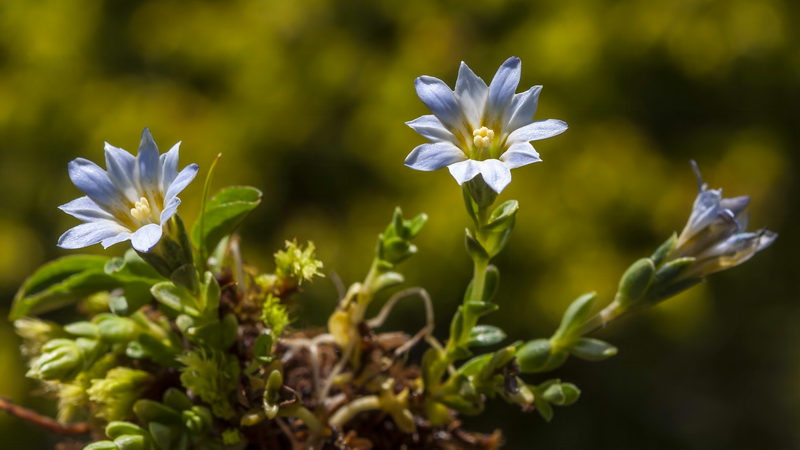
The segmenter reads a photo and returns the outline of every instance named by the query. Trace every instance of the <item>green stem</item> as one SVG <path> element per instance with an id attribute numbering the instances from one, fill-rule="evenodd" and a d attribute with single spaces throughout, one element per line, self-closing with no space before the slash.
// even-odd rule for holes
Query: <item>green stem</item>
<path id="1" fill-rule="evenodd" d="M 610 304 L 594 316 L 586 321 L 578 330 L 576 334 L 578 336 L 583 336 L 606 326 L 611 321 L 621 316 L 626 311 L 622 311 L 616 300 Z"/>
<path id="2" fill-rule="evenodd" d="M 279 415 L 283 417 L 295 417 L 303 421 L 308 428 L 315 434 L 319 436 L 323 436 L 325 432 L 325 429 L 317 417 L 309 410 L 303 406 L 291 406 L 280 410 Z"/>

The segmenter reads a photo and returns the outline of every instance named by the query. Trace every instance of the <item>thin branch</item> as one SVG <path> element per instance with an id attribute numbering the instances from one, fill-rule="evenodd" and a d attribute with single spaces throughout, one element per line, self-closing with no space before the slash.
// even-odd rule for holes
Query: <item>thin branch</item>
<path id="1" fill-rule="evenodd" d="M 425 336 L 432 334 L 435 325 L 432 301 L 426 290 L 421 288 L 410 288 L 397 293 L 388 300 L 377 316 L 367 322 L 370 328 L 377 328 L 382 326 L 388 316 L 399 301 L 412 296 L 417 295 L 422 299 L 425 305 L 426 319 L 426 325 L 407 342 L 395 350 L 395 356 L 399 356 L 411 348 Z"/>
<path id="2" fill-rule="evenodd" d="M 10 400 L 6 398 L 0 397 L 0 409 L 11 415 L 23 420 L 34 425 L 56 434 L 69 435 L 86 434 L 90 431 L 87 423 L 80 423 L 69 425 L 64 425 L 49 417 L 43 416 L 29 409 L 15 404 Z"/>

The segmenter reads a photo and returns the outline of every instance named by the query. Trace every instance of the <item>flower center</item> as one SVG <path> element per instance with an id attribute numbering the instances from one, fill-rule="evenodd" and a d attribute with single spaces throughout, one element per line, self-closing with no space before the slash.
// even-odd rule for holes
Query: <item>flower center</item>
<path id="1" fill-rule="evenodd" d="M 133 218 L 141 222 L 148 221 L 152 218 L 152 213 L 149 202 L 145 197 L 141 197 L 139 201 L 135 202 L 134 207 L 135 208 L 131 208 L 130 213 Z"/>
<path id="2" fill-rule="evenodd" d="M 480 149 L 484 149 L 490 147 L 495 135 L 494 131 L 484 126 L 473 131 L 473 142 L 476 147 Z"/>

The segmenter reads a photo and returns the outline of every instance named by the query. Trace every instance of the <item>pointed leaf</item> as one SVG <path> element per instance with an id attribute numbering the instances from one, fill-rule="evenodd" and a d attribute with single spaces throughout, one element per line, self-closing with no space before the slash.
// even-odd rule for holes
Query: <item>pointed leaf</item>
<path id="1" fill-rule="evenodd" d="M 191 239 L 194 246 L 198 248 L 202 245 L 206 249 L 214 249 L 220 240 L 234 231 L 251 211 L 260 204 L 262 196 L 261 191 L 253 187 L 241 186 L 222 188 L 205 206 L 205 212 L 201 218 L 196 221 L 191 233 Z"/>

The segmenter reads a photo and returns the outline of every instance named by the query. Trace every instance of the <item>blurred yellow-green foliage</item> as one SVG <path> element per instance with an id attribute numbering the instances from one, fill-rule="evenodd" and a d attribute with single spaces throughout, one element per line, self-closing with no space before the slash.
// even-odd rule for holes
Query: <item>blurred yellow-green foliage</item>
<path id="1" fill-rule="evenodd" d="M 800 6 L 791 0 L 567 0 L 563 1 L 303 0 L 230 1 L 196 0 L 105 1 L 23 0 L 0 2 L 0 311 L 4 316 L 17 286 L 38 264 L 67 253 L 54 246 L 60 233 L 78 223 L 55 208 L 79 195 L 67 177 L 66 162 L 79 156 L 102 162 L 103 140 L 135 152 L 141 128 L 149 125 L 163 151 L 182 139 L 181 165 L 196 162 L 206 169 L 218 151 L 224 153 L 213 185 L 251 184 L 264 190 L 265 200 L 243 229 L 247 259 L 265 269 L 284 239 L 313 240 L 328 269 L 350 284 L 364 275 L 376 237 L 397 204 L 410 214 L 427 211 L 430 224 L 419 239 L 420 255 L 405 265 L 408 282 L 428 287 L 436 304 L 440 336 L 472 270 L 462 248 L 466 220 L 457 186 L 447 172 L 421 173 L 403 167 L 403 158 L 423 140 L 402 123 L 427 112 L 413 91 L 413 78 L 426 73 L 453 85 L 461 59 L 488 80 L 502 61 L 513 54 L 523 59 L 522 87 L 544 84 L 537 118 L 560 118 L 571 124 L 568 133 L 536 145 L 545 162 L 514 170 L 514 180 L 501 199 L 518 198 L 522 207 L 510 248 L 497 260 L 503 276 L 499 312 L 488 318 L 518 340 L 550 335 L 564 307 L 577 295 L 593 289 L 608 301 L 626 264 L 650 252 L 687 219 L 696 188 L 687 160 L 696 159 L 711 187 L 724 187 L 727 195 L 751 194 L 752 227 L 768 226 L 782 235 L 773 246 L 745 264 L 659 307 L 619 322 L 598 334 L 620 347 L 620 355 L 602 364 L 571 361 L 556 375 L 578 384 L 585 393 L 575 406 L 558 410 L 552 425 L 500 403 L 468 425 L 483 430 L 504 427 L 510 448 L 800 448 L 800 309 L 797 278 L 798 154 L 800 147 Z M 49 403 L 32 394 L 12 331 L 7 323 L 0 328 L 0 394 L 52 414 Z M 321 326 L 337 298 L 331 277 L 311 285 L 296 307 L 297 326 Z M 49 448 L 54 439 L 7 417 L 0 417 L 3 448 Z M 180 214 L 191 223 L 198 212 L 201 181 L 183 193 Z M 415 306 L 408 304 L 388 326 L 412 331 L 420 325 Z"/>

